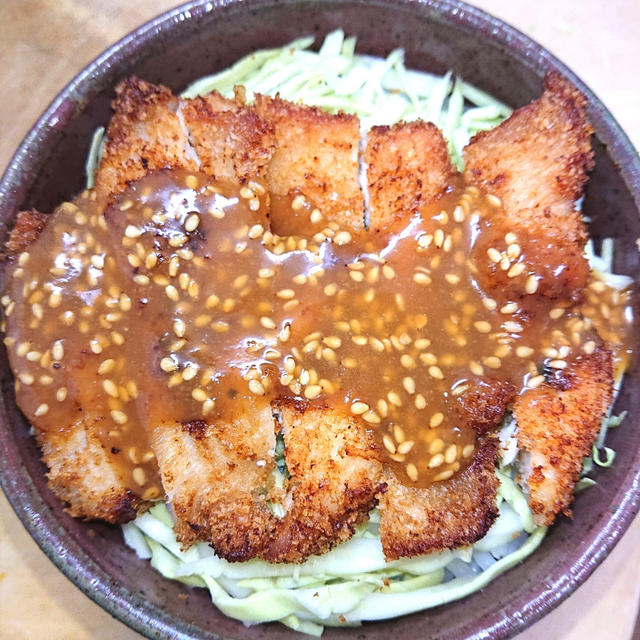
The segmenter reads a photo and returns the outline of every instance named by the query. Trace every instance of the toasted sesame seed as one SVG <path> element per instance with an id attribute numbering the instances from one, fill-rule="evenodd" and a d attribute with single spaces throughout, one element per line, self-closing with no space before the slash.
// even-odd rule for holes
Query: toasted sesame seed
<path id="1" fill-rule="evenodd" d="M 59 361 L 63 360 L 64 354 L 64 349 L 62 340 L 58 340 L 53 343 L 51 350 L 52 356 L 54 360 Z"/>
<path id="2" fill-rule="evenodd" d="M 444 419 L 444 414 L 441 412 L 436 412 L 438 413 L 433 414 L 430 419 L 430 423 L 429 423 L 431 428 L 435 428 L 441 425 Z"/>
<path id="3" fill-rule="evenodd" d="M 126 423 L 128 421 L 128 417 L 123 411 L 119 410 L 112 410 L 110 413 L 111 417 L 116 423 L 121 425 Z"/>
<path id="4" fill-rule="evenodd" d="M 183 380 L 188 381 L 193 379 L 197 375 L 199 367 L 195 364 L 189 363 L 182 371 L 182 376 Z"/>
<path id="5" fill-rule="evenodd" d="M 317 397 L 322 391 L 322 386 L 315 384 L 313 385 L 308 385 L 305 389 L 304 394 L 305 398 L 309 399 L 313 399 Z"/>
<path id="6" fill-rule="evenodd" d="M 262 316 L 260 319 L 260 323 L 264 328 L 269 329 L 275 329 L 276 325 L 274 321 L 270 318 L 266 316 Z"/>
<path id="7" fill-rule="evenodd" d="M 511 314 L 515 313 L 518 309 L 518 304 L 515 302 L 510 302 L 500 307 L 500 312 L 503 314 Z"/>
<path id="8" fill-rule="evenodd" d="M 457 456 L 457 448 L 455 444 L 450 444 L 446 449 L 444 455 L 444 459 L 447 464 L 450 464 L 454 462 Z"/>
<path id="9" fill-rule="evenodd" d="M 107 379 L 102 382 L 102 386 L 105 392 L 111 397 L 116 398 L 119 396 L 118 386 L 110 379 Z"/>
<path id="10" fill-rule="evenodd" d="M 519 262 L 510 267 L 507 273 L 507 277 L 512 278 L 517 277 L 523 273 L 526 267 L 523 262 Z"/>
<path id="11" fill-rule="evenodd" d="M 417 364 L 414 358 L 408 354 L 403 354 L 400 359 L 400 361 L 401 365 L 405 368 L 411 369 L 416 368 Z"/>
<path id="12" fill-rule="evenodd" d="M 253 380 L 249 380 L 248 387 L 252 394 L 259 395 L 264 395 L 265 391 L 264 387 L 259 380 L 251 379 Z"/>
<path id="13" fill-rule="evenodd" d="M 401 426 L 397 424 L 396 423 L 393 427 L 393 434 L 396 441 L 400 443 L 404 441 L 406 437 L 405 433 Z"/>
<path id="14" fill-rule="evenodd" d="M 140 228 L 133 225 L 128 225 L 125 230 L 125 236 L 128 238 L 134 239 L 139 237 L 141 236 L 143 232 Z"/>
<path id="15" fill-rule="evenodd" d="M 428 372 L 430 376 L 436 379 L 442 380 L 444 377 L 442 370 L 436 365 L 432 365 L 428 368 Z"/>
<path id="16" fill-rule="evenodd" d="M 415 382 L 413 378 L 409 376 L 405 376 L 407 377 L 404 377 L 402 383 L 405 390 L 408 394 L 414 394 L 416 389 L 416 387 Z"/>
<path id="17" fill-rule="evenodd" d="M 115 362 L 113 359 L 105 359 L 98 367 L 97 372 L 100 376 L 110 372 L 114 368 Z"/>
<path id="18" fill-rule="evenodd" d="M 563 360 L 559 359 L 555 359 L 545 363 L 550 367 L 556 369 L 563 369 L 567 367 L 567 362 Z"/>
<path id="19" fill-rule="evenodd" d="M 393 279 L 395 276 L 395 271 L 390 265 L 386 264 L 382 266 L 382 272 L 383 276 L 387 279 Z"/>
<path id="20" fill-rule="evenodd" d="M 399 395 L 399 394 L 394 391 L 389 391 L 387 394 L 387 398 L 390 404 L 391 404 L 397 407 L 401 407 L 402 405 L 402 401 Z"/>
<path id="21" fill-rule="evenodd" d="M 133 479 L 139 486 L 143 486 L 146 481 L 146 474 L 144 470 L 140 467 L 135 467 L 132 472 Z"/>
<path id="22" fill-rule="evenodd" d="M 333 238 L 334 243 L 340 246 L 345 245 L 351 242 L 352 238 L 351 234 L 347 231 L 338 231 Z"/>
<path id="23" fill-rule="evenodd" d="M 193 399 L 199 402 L 203 402 L 207 399 L 207 395 L 205 391 L 201 388 L 197 387 L 199 388 L 194 388 L 191 393 Z"/>
<path id="24" fill-rule="evenodd" d="M 450 469 L 443 471 L 438 474 L 434 477 L 434 481 L 437 482 L 446 480 L 452 477 L 454 473 L 453 469 Z"/>
<path id="25" fill-rule="evenodd" d="M 413 447 L 415 443 L 414 441 L 410 440 L 405 440 L 399 444 L 397 448 L 397 452 L 403 455 L 406 455 Z"/>
<path id="26" fill-rule="evenodd" d="M 549 317 L 552 319 L 559 319 L 565 313 L 565 309 L 561 307 L 557 307 L 552 309 L 549 313 Z"/>
<path id="27" fill-rule="evenodd" d="M 102 345 L 99 340 L 95 339 L 91 339 L 93 340 L 90 340 L 90 347 L 91 351 L 95 354 L 99 354 L 102 353 L 103 349 Z"/>
<path id="28" fill-rule="evenodd" d="M 383 438 L 383 444 L 386 449 L 392 454 L 396 454 L 396 447 L 392 439 L 388 434 L 384 434 L 382 440 Z"/>
<path id="29" fill-rule="evenodd" d="M 532 389 L 536 388 L 541 385 L 540 384 L 544 383 L 545 379 L 543 375 L 538 375 L 531 377 L 527 382 L 527 387 Z"/>
<path id="30" fill-rule="evenodd" d="M 512 321 L 504 322 L 502 326 L 504 330 L 510 333 L 518 333 L 523 331 L 523 327 L 520 323 Z"/>
<path id="31" fill-rule="evenodd" d="M 490 368 L 495 369 L 496 369 L 500 368 L 502 363 L 500 359 L 501 358 L 499 358 L 495 356 L 488 356 L 483 359 L 483 363 Z"/>
<path id="32" fill-rule="evenodd" d="M 424 249 L 428 248 L 433 240 L 433 235 L 429 234 L 424 234 L 418 237 L 417 243 L 420 248 Z"/>
<path id="33" fill-rule="evenodd" d="M 513 244 L 517 242 L 517 235 L 513 232 L 509 232 L 504 237 L 505 241 L 508 245 Z"/>
<path id="34" fill-rule="evenodd" d="M 595 351 L 596 343 L 592 340 L 586 342 L 583 346 L 583 350 L 587 355 L 591 355 Z"/>
<path id="35" fill-rule="evenodd" d="M 469 363 L 469 367 L 471 371 L 474 375 L 481 376 L 484 374 L 484 369 L 481 364 L 476 361 L 470 361 Z"/>
<path id="36" fill-rule="evenodd" d="M 433 455 L 440 453 L 444 450 L 444 441 L 440 438 L 436 437 L 429 445 L 428 450 L 429 454 Z"/>
<path id="37" fill-rule="evenodd" d="M 210 413 L 213 409 L 215 405 L 215 400 L 209 398 L 204 401 L 202 405 L 202 409 L 203 415 L 206 415 Z"/>
<path id="38" fill-rule="evenodd" d="M 487 249 L 487 254 L 489 258 L 492 262 L 497 264 L 498 263 L 502 260 L 502 255 L 496 248 L 492 247 L 491 247 Z"/>
<path id="39" fill-rule="evenodd" d="M 414 406 L 419 410 L 426 408 L 427 404 L 425 397 L 421 394 L 419 392 L 414 398 Z"/>
<path id="40" fill-rule="evenodd" d="M 425 286 L 431 284 L 432 280 L 431 280 L 430 276 L 425 273 L 421 272 L 416 272 L 413 277 L 413 281 L 420 285 Z"/>
<path id="41" fill-rule="evenodd" d="M 49 406 L 45 403 L 42 403 L 35 409 L 34 414 L 37 417 L 39 417 L 47 414 L 49 410 Z"/>
<path id="42" fill-rule="evenodd" d="M 466 445 L 465 445 L 462 451 L 462 455 L 466 458 L 470 457 L 473 453 L 476 447 L 472 444 L 468 444 Z"/>
<path id="43" fill-rule="evenodd" d="M 428 463 L 428 468 L 432 469 L 436 468 L 442 465 L 444 461 L 444 457 L 442 453 L 437 453 L 431 457 Z"/>
<path id="44" fill-rule="evenodd" d="M 481 333 L 488 333 L 490 332 L 492 328 L 490 323 L 486 321 L 476 321 L 473 325 L 476 330 Z"/>
<path id="45" fill-rule="evenodd" d="M 406 465 L 406 472 L 409 478 L 413 481 L 417 481 L 418 477 L 418 471 L 416 467 L 413 463 L 410 463 Z"/>
<path id="46" fill-rule="evenodd" d="M 192 232 L 196 230 L 199 225 L 200 219 L 198 215 L 194 213 L 188 216 L 186 220 L 184 225 L 187 232 Z"/>
<path id="47" fill-rule="evenodd" d="M 369 410 L 369 405 L 365 403 L 360 401 L 355 401 L 357 402 L 352 403 L 350 407 L 351 412 L 356 415 L 361 415 L 365 413 L 365 412 Z"/>
<path id="48" fill-rule="evenodd" d="M 520 256 L 521 250 L 520 245 L 516 243 L 511 243 L 507 248 L 507 252 L 506 250 L 507 255 L 511 260 L 515 260 L 516 259 Z"/>

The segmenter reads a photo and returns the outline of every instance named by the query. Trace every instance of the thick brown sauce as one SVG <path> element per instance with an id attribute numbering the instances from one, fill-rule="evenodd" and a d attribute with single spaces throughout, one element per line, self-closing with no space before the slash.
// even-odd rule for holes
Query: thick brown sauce
<path id="1" fill-rule="evenodd" d="M 498 302 L 486 296 L 476 280 L 477 266 L 470 258 L 479 235 L 489 233 L 486 221 L 499 203 L 460 182 L 436 203 L 389 233 L 356 237 L 331 225 L 300 195 L 276 205 L 290 209 L 299 235 L 280 237 L 266 229 L 268 197 L 257 182 L 242 189 L 183 172 L 167 172 L 146 177 L 118 199 L 105 215 L 91 191 L 59 207 L 34 245 L 19 257 L 4 298 L 7 339 L 21 409 L 38 430 L 63 430 L 80 418 L 93 421 L 106 452 L 147 499 L 161 494 L 155 461 L 145 431 L 161 423 L 224 420 L 227 409 L 253 394 L 321 402 L 354 415 L 376 434 L 381 456 L 406 483 L 422 486 L 447 479 L 473 459 L 476 433 L 460 419 L 459 405 L 484 382 L 509 381 L 517 392 L 542 384 L 545 370 L 562 369 L 576 354 L 592 352 L 598 340 L 594 325 L 613 349 L 618 365 L 626 358 L 630 305 L 627 293 L 615 291 L 596 278 L 590 283 L 582 314 L 535 295 L 538 280 L 527 264 L 526 240 L 511 233 L 492 239 L 486 256 L 508 274 L 521 293 L 512 300 Z"/>

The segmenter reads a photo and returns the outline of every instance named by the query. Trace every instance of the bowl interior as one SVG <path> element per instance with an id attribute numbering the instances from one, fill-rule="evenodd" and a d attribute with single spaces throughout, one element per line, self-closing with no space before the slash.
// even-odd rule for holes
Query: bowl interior
<path id="1" fill-rule="evenodd" d="M 119 79 L 132 73 L 179 91 L 194 79 L 225 67 L 252 50 L 284 44 L 304 34 L 317 35 L 316 45 L 327 32 L 339 27 L 358 37 L 358 52 L 384 55 L 399 45 L 405 49 L 407 67 L 441 73 L 449 69 L 509 104 L 517 107 L 540 95 L 543 71 L 554 68 L 566 74 L 589 96 L 589 117 L 595 128 L 596 167 L 587 189 L 583 211 L 592 218 L 591 231 L 593 238 L 615 237 L 616 271 L 638 277 L 640 266 L 635 240 L 640 234 L 640 163 L 629 142 L 598 99 L 558 61 L 520 33 L 479 11 L 457 2 L 354 1 L 259 0 L 255 2 L 196 2 L 164 15 L 121 41 L 77 77 L 59 96 L 26 139 L 0 184 L 0 219 L 5 233 L 17 210 L 32 207 L 46 211 L 83 189 L 85 158 L 94 128 L 108 121 L 113 88 Z M 150 637 L 183 638 L 291 638 L 299 636 L 276 624 L 250 628 L 229 619 L 212 607 L 207 592 L 167 581 L 123 545 L 119 529 L 96 523 L 87 524 L 71 519 L 46 487 L 45 470 L 26 422 L 16 407 L 5 349 L 0 354 L 2 393 L 0 444 L 3 487 L 26 526 L 53 561 L 90 596 L 117 617 Z M 599 484 L 576 497 L 574 521 L 564 518 L 550 531 L 540 551 L 481 591 L 460 602 L 393 621 L 366 625 L 354 630 L 327 630 L 324 637 L 388 638 L 391 633 L 417 637 L 506 637 L 530 623 L 569 594 L 606 555 L 637 511 L 640 468 L 640 431 L 634 429 L 640 411 L 638 389 L 640 371 L 635 365 L 628 374 L 616 408 L 630 412 L 624 426 L 610 433 L 609 443 L 618 453 L 616 464 L 605 472 L 594 473 Z"/>

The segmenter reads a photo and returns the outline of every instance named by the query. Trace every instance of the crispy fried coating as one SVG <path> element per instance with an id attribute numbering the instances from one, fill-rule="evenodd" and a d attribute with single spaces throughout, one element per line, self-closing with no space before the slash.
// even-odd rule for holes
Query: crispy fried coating
<path id="1" fill-rule="evenodd" d="M 580 356 L 548 383 L 525 393 L 515 401 L 514 412 L 518 426 L 518 445 L 527 453 L 528 469 L 526 475 L 530 496 L 530 504 L 537 524 L 551 525 L 560 511 L 570 515 L 569 506 L 573 498 L 573 489 L 581 471 L 583 457 L 588 455 L 601 426 L 601 420 L 612 400 L 612 366 L 610 353 L 601 346 L 593 354 Z"/>
<path id="2" fill-rule="evenodd" d="M 511 383 L 492 378 L 477 378 L 465 392 L 457 396 L 452 396 L 450 400 L 452 410 L 457 417 L 460 424 L 473 429 L 478 436 L 484 435 L 500 423 L 508 406 L 515 394 L 515 389 Z"/>
<path id="3" fill-rule="evenodd" d="M 152 84 L 133 76 L 121 82 L 116 88 L 116 98 L 112 104 L 114 111 L 106 132 L 107 139 L 96 177 L 96 192 L 108 200 L 125 189 L 128 183 L 141 178 L 150 172 L 164 168 L 198 170 L 199 161 L 189 143 L 186 129 L 181 122 L 178 113 L 179 101 L 166 86 Z"/>
<path id="4" fill-rule="evenodd" d="M 201 170 L 217 180 L 244 183 L 253 178 L 263 178 L 268 164 L 275 150 L 273 131 L 257 114 L 240 99 L 228 100 L 216 91 L 205 96 L 183 101 L 182 114 L 190 135 L 190 139 L 201 162 Z"/>
<path id="5" fill-rule="evenodd" d="M 472 464 L 448 481 L 435 483 L 427 488 L 415 488 L 402 485 L 390 471 L 386 472 L 387 490 L 380 498 L 380 533 L 385 557 L 390 560 L 438 551 L 473 543 L 485 535 L 498 515 L 496 493 L 499 484 L 494 472 L 497 451 L 496 442 L 491 438 L 486 436 L 479 441 Z"/>
<path id="6" fill-rule="evenodd" d="M 48 486 L 59 499 L 68 504 L 67 511 L 74 517 L 90 520 L 99 519 L 112 523 L 128 522 L 136 517 L 138 509 L 142 503 L 140 496 L 127 485 L 114 466 L 92 427 L 91 420 L 85 417 L 74 424 L 57 431 L 37 432 L 38 442 L 42 450 L 43 458 L 49 469 L 48 476 Z"/>
<path id="7" fill-rule="evenodd" d="M 397 123 L 393 126 L 376 126 L 369 130 L 364 158 L 367 166 L 370 218 L 370 229 L 383 230 L 397 220 L 405 219 L 423 206 L 434 200 L 444 192 L 455 174 L 443 135 L 434 124 L 421 121 Z"/>
<path id="8" fill-rule="evenodd" d="M 14 256 L 28 248 L 31 243 L 35 241 L 44 227 L 48 217 L 47 215 L 32 209 L 18 212 L 15 224 L 10 232 L 9 237 L 5 245 L 6 255 L 9 257 Z"/>
<path id="9" fill-rule="evenodd" d="M 183 424 L 159 424 L 152 428 L 150 440 L 157 459 L 165 492 L 172 505 L 177 521 L 175 529 L 177 538 L 186 546 L 198 540 L 210 542 L 219 555 L 231 561 L 240 561 L 263 555 L 264 548 L 271 538 L 274 520 L 267 504 L 274 465 L 275 437 L 274 422 L 270 406 L 265 402 L 246 400 L 225 414 L 223 418 L 210 421 L 196 420 Z"/>
<path id="10" fill-rule="evenodd" d="M 288 403 L 281 406 L 281 418 L 285 442 L 287 467 L 291 475 L 284 504 L 287 514 L 278 521 L 273 538 L 269 543 L 263 558 L 273 562 L 301 562 L 311 555 L 327 552 L 338 543 L 350 538 L 358 524 L 368 519 L 368 513 L 376 505 L 376 496 L 386 488 L 380 479 L 381 465 L 376 458 L 376 446 L 371 434 L 355 419 L 328 407 L 309 406 L 302 403 Z"/>
<path id="11" fill-rule="evenodd" d="M 277 196 L 302 194 L 321 210 L 327 221 L 336 223 L 343 228 L 358 231 L 364 228 L 364 200 L 358 181 L 359 120 L 356 116 L 342 113 L 331 115 L 317 108 L 299 105 L 262 95 L 255 95 L 255 109 L 259 117 L 272 127 L 275 133 L 276 149 L 267 171 L 267 181 L 270 192 Z M 286 220 L 280 221 L 275 210 L 272 219 L 273 230 L 280 234 L 279 225 L 286 225 Z"/>
<path id="12" fill-rule="evenodd" d="M 585 118 L 586 98 L 558 73 L 548 73 L 545 79 L 544 92 L 539 99 L 515 111 L 510 118 L 494 129 L 476 134 L 464 151 L 466 181 L 501 199 L 504 210 L 503 216 L 497 214 L 492 221 L 496 228 L 494 236 L 501 239 L 508 231 L 529 239 L 529 245 L 523 247 L 529 266 L 540 279 L 538 293 L 552 297 L 573 298 L 586 284 L 589 268 L 582 251 L 586 240 L 586 231 L 580 215 L 574 206 L 587 179 L 587 172 L 593 167 L 593 155 L 590 144 L 591 127 Z M 511 279 L 495 265 L 485 264 L 487 284 L 500 291 L 523 285 L 518 279 Z"/>

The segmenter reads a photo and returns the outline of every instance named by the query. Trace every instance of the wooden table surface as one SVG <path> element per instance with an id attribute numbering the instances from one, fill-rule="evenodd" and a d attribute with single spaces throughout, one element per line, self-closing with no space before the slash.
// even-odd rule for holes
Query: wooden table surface
<path id="1" fill-rule="evenodd" d="M 61 87 L 95 56 L 134 27 L 177 3 L 171 0 L 0 0 L 0 82 L 3 89 L 0 104 L 0 171 L 7 165 L 12 153 L 24 134 Z M 640 125 L 636 114 L 640 105 L 640 4 L 635 0 L 535 0 L 477 0 L 474 4 L 498 16 L 527 33 L 562 59 L 601 97 L 630 136 L 636 147 L 640 149 Z M 71 584 L 38 549 L 2 496 L 0 500 L 0 638 L 63 640 L 140 640 L 140 636 L 109 616 Z M 566 640 L 624 640 L 632 637 L 640 596 L 640 518 L 634 524 L 595 574 L 556 610 L 519 636 L 519 640 L 547 638 Z"/>

